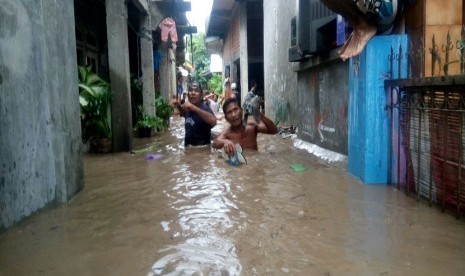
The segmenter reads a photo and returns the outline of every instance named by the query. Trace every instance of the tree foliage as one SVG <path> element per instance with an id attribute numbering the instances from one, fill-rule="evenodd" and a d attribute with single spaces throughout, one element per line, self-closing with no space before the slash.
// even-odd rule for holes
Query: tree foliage
<path id="1" fill-rule="evenodd" d="M 209 80 L 208 85 L 209 89 L 219 95 L 222 95 L 222 77 L 220 73 L 213 73 L 212 77 Z"/>
<path id="2" fill-rule="evenodd" d="M 191 44 L 192 42 L 193 59 L 193 63 L 195 67 L 195 72 L 193 76 L 195 80 L 196 80 L 204 87 L 206 87 L 208 82 L 208 76 L 204 75 L 209 71 L 210 63 L 210 57 L 207 51 L 205 41 L 205 34 L 203 33 L 193 34 Z M 187 52 L 191 52 L 190 42 L 186 50 Z"/>

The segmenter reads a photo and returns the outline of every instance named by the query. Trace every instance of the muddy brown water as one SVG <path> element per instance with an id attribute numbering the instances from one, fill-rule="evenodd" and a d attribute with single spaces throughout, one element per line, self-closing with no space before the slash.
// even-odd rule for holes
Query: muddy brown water
<path id="1" fill-rule="evenodd" d="M 183 148 L 183 121 L 174 117 L 171 131 L 155 138 L 135 140 L 136 154 L 124 153 L 101 155 L 84 155 L 86 187 L 69 204 L 50 207 L 34 215 L 0 235 L 0 275 L 465 275 L 465 222 L 416 200 L 389 186 L 369 186 L 358 182 L 347 174 L 344 163 L 327 163 L 302 150 L 294 148 L 291 139 L 283 139 L 279 136 L 259 135 L 259 152 L 244 151 L 249 165 L 233 167 L 226 163 L 215 150 L 208 148 Z M 288 167 L 295 163 L 304 164 L 306 171 L 296 172 Z M 147 153 L 158 154 L 159 159 L 147 160 Z"/>

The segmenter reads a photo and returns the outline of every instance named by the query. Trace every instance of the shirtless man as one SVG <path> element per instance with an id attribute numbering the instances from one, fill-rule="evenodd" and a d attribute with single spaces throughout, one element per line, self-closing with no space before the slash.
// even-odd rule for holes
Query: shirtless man
<path id="1" fill-rule="evenodd" d="M 378 1 L 362 0 L 319 0 L 335 13 L 342 15 L 353 29 L 353 31 L 339 51 L 340 58 L 344 61 L 361 53 L 370 39 L 378 33 L 383 34 L 391 34 L 397 15 L 397 10 L 401 11 L 403 2 L 414 2 L 411 0 L 382 0 Z"/>
<path id="2" fill-rule="evenodd" d="M 235 154 L 235 144 L 239 143 L 242 147 L 244 149 L 258 150 L 257 139 L 257 133 L 276 134 L 278 130 L 274 123 L 268 118 L 261 113 L 259 125 L 256 123 L 254 119 L 250 118 L 247 122 L 243 122 L 243 111 L 239 104 L 235 98 L 228 98 L 223 105 L 223 111 L 226 119 L 230 126 L 222 132 L 218 138 L 214 140 L 212 146 L 217 149 L 224 148 L 225 153 L 229 155 Z"/>

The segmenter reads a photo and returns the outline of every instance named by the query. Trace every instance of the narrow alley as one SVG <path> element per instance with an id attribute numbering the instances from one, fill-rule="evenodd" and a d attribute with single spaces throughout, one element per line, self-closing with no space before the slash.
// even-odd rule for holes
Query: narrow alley
<path id="1" fill-rule="evenodd" d="M 223 160 L 218 152 L 207 148 L 183 148 L 183 120 L 176 116 L 172 118 L 170 131 L 153 138 L 136 140 L 135 152 L 103 155 L 88 155 L 84 156 L 85 189 L 68 204 L 49 207 L 32 216 L 0 235 L 0 275 L 461 275 L 465 268 L 465 223 L 450 214 L 444 214 L 436 207 L 429 207 L 391 186 L 363 185 L 347 174 L 345 163 L 328 163 L 294 147 L 291 138 L 284 139 L 279 136 L 259 135 L 259 152 L 244 152 L 249 164 L 233 167 Z M 303 164 L 305 171 L 292 171 L 289 164 Z"/>
<path id="2" fill-rule="evenodd" d="M 465 0 L 344 1 L 312 0 L 0 0 L 0 276 L 33 275 L 383 275 L 464 275 L 465 263 L 465 6 Z M 269 125 L 234 133 L 225 148 L 255 146 L 255 132 L 276 133 L 276 127 L 298 129 L 297 134 L 258 135 L 258 151 L 244 151 L 247 164 L 232 167 L 217 150 L 208 147 L 184 148 L 184 119 L 171 113 L 197 110 L 210 127 L 220 120 L 213 131 L 216 136 L 226 127 L 220 104 L 232 97 L 251 115 L 266 114 Z M 311 147 L 325 154 L 343 156 L 338 162 L 306 150 Z M 207 145 L 210 131 L 200 139 Z M 210 107 L 199 105 L 202 99 L 209 102 Z M 188 126 L 195 119 L 186 115 Z M 253 110 L 247 99 L 257 103 Z"/>

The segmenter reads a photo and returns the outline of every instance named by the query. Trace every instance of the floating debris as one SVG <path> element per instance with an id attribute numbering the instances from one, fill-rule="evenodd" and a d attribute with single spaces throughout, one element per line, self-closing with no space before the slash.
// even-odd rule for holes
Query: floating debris
<path id="1" fill-rule="evenodd" d="M 161 159 L 162 155 L 160 154 L 147 154 L 146 157 L 147 160 L 156 160 Z"/>
<path id="2" fill-rule="evenodd" d="M 306 170 L 306 168 L 301 164 L 296 164 L 298 163 L 289 165 L 290 168 L 297 172 L 301 172 Z"/>
<path id="3" fill-rule="evenodd" d="M 137 150 L 133 150 L 129 153 L 134 154 L 143 153 L 152 151 L 155 147 L 154 145 L 141 149 Z"/>

